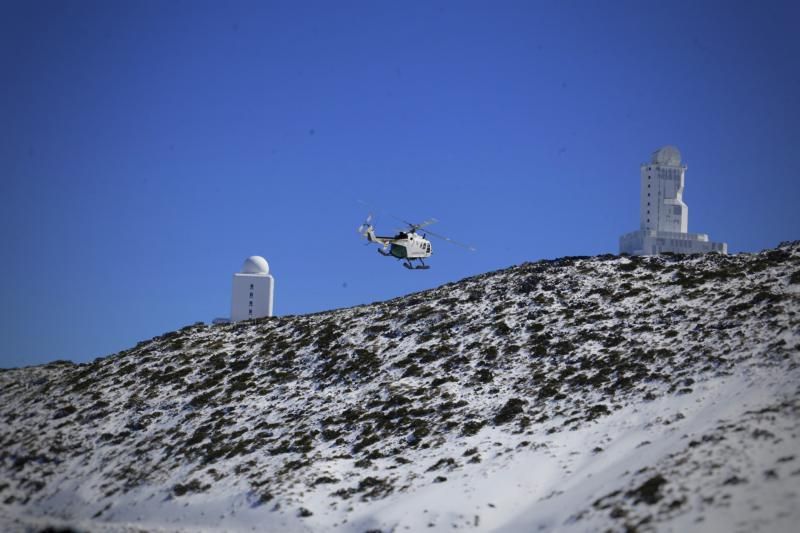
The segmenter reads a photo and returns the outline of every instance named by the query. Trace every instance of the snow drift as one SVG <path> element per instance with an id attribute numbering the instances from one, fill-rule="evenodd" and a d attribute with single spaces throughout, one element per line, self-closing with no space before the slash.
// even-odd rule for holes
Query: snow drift
<path id="1" fill-rule="evenodd" d="M 792 531 L 800 518 L 800 371 L 800 243 L 787 243 L 759 254 L 637 257 L 576 257 L 525 264 L 383 303 L 304 316 L 273 318 L 222 326 L 195 325 L 143 342 L 130 350 L 83 365 L 61 362 L 0 372 L 0 524 L 5 531 L 31 531 L 51 526 L 91 531 L 381 531 L 454 530 L 546 531 L 643 530 Z"/>

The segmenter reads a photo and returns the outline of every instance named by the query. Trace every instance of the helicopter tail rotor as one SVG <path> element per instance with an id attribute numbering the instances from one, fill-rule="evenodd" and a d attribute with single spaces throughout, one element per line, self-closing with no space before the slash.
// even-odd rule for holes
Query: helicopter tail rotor
<path id="1" fill-rule="evenodd" d="M 370 242 L 379 242 L 375 235 L 374 228 L 371 223 L 373 218 L 372 214 L 369 214 L 366 219 L 356 230 Z"/>
<path id="2" fill-rule="evenodd" d="M 365 220 L 357 229 L 358 233 L 365 235 L 372 228 L 372 224 L 371 224 L 373 216 L 371 213 L 370 213 Z"/>

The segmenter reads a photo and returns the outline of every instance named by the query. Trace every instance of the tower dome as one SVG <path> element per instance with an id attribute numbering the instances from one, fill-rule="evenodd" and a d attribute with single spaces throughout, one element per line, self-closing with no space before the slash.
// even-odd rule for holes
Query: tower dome
<path id="1" fill-rule="evenodd" d="M 260 256 L 251 256 L 246 259 L 242 267 L 241 272 L 247 274 L 254 274 L 267 275 L 269 272 L 269 266 L 266 260 Z"/>
<path id="2" fill-rule="evenodd" d="M 674 145 L 668 145 L 660 148 L 653 153 L 651 162 L 652 164 L 673 166 L 680 166 L 681 162 L 681 155 L 679 150 Z"/>

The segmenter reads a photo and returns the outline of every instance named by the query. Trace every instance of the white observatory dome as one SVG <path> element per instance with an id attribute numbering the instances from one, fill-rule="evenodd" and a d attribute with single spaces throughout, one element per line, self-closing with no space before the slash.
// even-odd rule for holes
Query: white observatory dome
<path id="1" fill-rule="evenodd" d="M 680 166 L 681 162 L 681 155 L 677 147 L 671 145 L 667 145 L 655 151 L 652 156 L 652 164 L 672 166 Z"/>
<path id="2" fill-rule="evenodd" d="M 267 275 L 269 272 L 269 266 L 266 260 L 260 256 L 251 256 L 246 259 L 242 267 L 241 273 Z"/>

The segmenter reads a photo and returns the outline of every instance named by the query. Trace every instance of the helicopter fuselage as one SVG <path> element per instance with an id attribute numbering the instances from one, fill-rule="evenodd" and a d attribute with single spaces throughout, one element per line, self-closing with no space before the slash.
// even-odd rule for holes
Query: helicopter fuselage
<path id="1" fill-rule="evenodd" d="M 432 253 L 432 249 L 430 241 L 415 233 L 406 233 L 402 232 L 392 238 L 387 239 L 389 246 L 388 254 L 399 259 L 420 259 L 430 257 Z"/>
<path id="2" fill-rule="evenodd" d="M 382 249 L 378 251 L 387 256 L 392 256 L 398 259 L 423 259 L 431 256 L 432 252 L 432 247 L 430 241 L 413 231 L 407 232 L 400 232 L 392 237 L 375 235 L 374 230 L 370 225 L 362 232 L 369 241 L 382 245 Z"/>
<path id="3" fill-rule="evenodd" d="M 394 237 L 378 237 L 378 242 L 382 242 L 384 248 L 377 250 L 381 255 L 393 257 L 399 260 L 403 260 L 403 266 L 409 269 L 427 269 L 430 267 L 424 264 L 424 259 L 430 257 L 432 253 L 432 248 L 429 241 L 413 232 L 407 233 L 402 232 Z M 420 265 L 414 265 L 411 261 L 419 261 Z"/>

